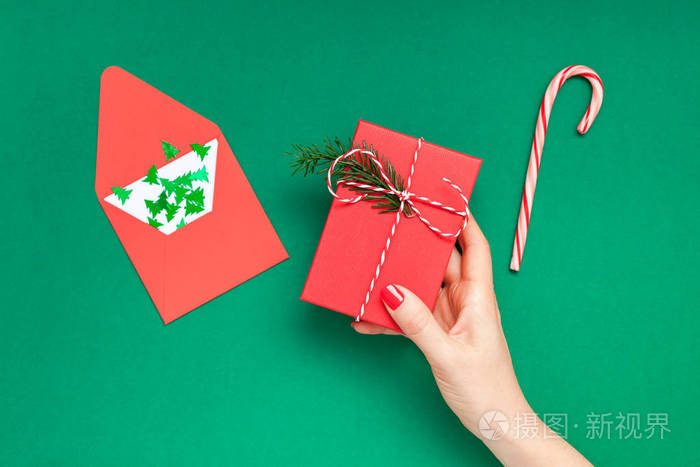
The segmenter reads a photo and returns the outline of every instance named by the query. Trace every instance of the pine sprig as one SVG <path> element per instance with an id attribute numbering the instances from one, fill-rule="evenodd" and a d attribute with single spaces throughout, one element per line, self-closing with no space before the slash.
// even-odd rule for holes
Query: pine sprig
<path id="1" fill-rule="evenodd" d="M 352 139 L 348 139 L 346 143 L 337 137 L 333 139 L 327 137 L 323 144 L 314 144 L 310 145 L 292 144 L 293 152 L 286 153 L 294 158 L 291 164 L 293 174 L 301 173 L 304 177 L 310 174 L 326 174 L 332 162 L 340 156 L 352 150 L 360 147 L 373 153 L 375 157 L 381 161 L 387 176 L 395 188 L 400 191 L 404 190 L 404 182 L 389 160 L 382 155 L 378 155 L 375 149 L 363 142 L 362 146 L 353 145 Z M 364 154 L 357 154 L 356 156 L 343 159 L 336 165 L 332 175 L 334 181 L 350 181 L 387 189 L 390 187 L 381 176 L 379 169 L 369 156 Z M 348 185 L 349 190 L 366 195 L 365 200 L 373 203 L 374 208 L 381 209 L 381 213 L 398 211 L 401 203 L 397 195 L 388 193 L 376 192 L 369 189 Z M 407 203 L 404 207 L 404 213 L 410 216 L 411 210 Z"/>

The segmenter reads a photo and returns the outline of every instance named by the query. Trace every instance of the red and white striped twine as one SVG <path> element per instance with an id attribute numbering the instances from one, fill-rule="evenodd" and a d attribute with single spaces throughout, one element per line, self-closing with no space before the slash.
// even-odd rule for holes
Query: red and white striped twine
<path id="1" fill-rule="evenodd" d="M 370 151 L 359 148 L 351 150 L 335 159 L 329 168 L 327 176 L 327 187 L 332 196 L 344 203 L 356 203 L 364 199 L 367 195 L 363 194 L 350 198 L 344 198 L 340 196 L 333 190 L 332 177 L 335 167 L 340 160 L 358 154 L 367 156 L 378 168 L 380 175 L 389 188 L 384 188 L 340 179 L 336 185 L 345 185 L 387 194 L 393 194 L 399 198 L 400 204 L 374 273 L 359 312 L 355 321 L 361 320 L 386 258 L 390 245 L 402 216 L 406 204 L 408 204 L 421 222 L 436 234 L 446 238 L 457 238 L 466 227 L 469 217 L 468 200 L 460 187 L 447 178 L 441 179 L 455 190 L 464 202 L 464 210 L 459 210 L 428 198 L 409 192 L 411 186 L 416 164 L 423 140 L 419 138 L 410 168 L 410 172 L 404 190 L 400 191 L 396 188 L 388 177 L 380 160 Z M 416 206 L 417 201 L 446 211 L 464 218 L 458 231 L 451 233 L 446 233 L 431 224 L 429 220 L 423 216 L 421 212 Z"/>
<path id="2" fill-rule="evenodd" d="M 574 76 L 582 76 L 586 78 L 592 87 L 592 96 L 590 104 L 577 129 L 580 134 L 585 134 L 588 130 L 597 116 L 603 100 L 603 86 L 600 77 L 591 69 L 585 66 L 575 65 L 566 68 L 555 75 L 548 87 L 543 98 L 540 108 L 536 125 L 535 134 L 529 161 L 514 243 L 510 269 L 514 271 L 519 271 L 521 264 L 525 246 L 534 197 L 538 173 L 541 161 L 543 147 L 551 110 L 558 91 L 566 80 Z"/>

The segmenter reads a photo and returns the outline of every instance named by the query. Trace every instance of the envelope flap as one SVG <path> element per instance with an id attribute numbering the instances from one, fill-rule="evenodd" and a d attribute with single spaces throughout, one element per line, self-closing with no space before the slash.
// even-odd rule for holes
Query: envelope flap
<path id="1" fill-rule="evenodd" d="M 203 144 L 222 134 L 217 125 L 119 67 L 111 66 L 103 72 L 101 81 L 95 189 L 97 196 L 101 199 L 110 194 L 112 186 L 124 186 L 143 176 L 153 163 L 158 168 L 166 164 L 161 140 L 166 141 L 185 152 L 189 152 L 191 143 Z"/>

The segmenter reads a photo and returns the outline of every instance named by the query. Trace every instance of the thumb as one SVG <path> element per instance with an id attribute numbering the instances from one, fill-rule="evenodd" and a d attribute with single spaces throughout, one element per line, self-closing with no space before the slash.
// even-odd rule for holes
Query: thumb
<path id="1" fill-rule="evenodd" d="M 419 297 L 404 287 L 397 285 L 388 285 L 381 290 L 381 298 L 387 310 L 406 336 L 416 344 L 430 362 L 437 361 L 449 352 L 449 338 L 435 320 L 431 312 Z"/>

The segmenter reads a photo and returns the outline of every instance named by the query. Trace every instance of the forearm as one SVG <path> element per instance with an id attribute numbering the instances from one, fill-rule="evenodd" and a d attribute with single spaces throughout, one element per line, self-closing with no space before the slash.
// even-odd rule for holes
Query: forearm
<path id="1" fill-rule="evenodd" d="M 530 407 L 527 406 L 506 415 L 511 425 L 509 430 L 499 439 L 487 439 L 483 436 L 479 436 L 500 462 L 507 466 L 590 466 L 591 464 L 565 440 L 552 430 L 534 413 Z M 513 423 L 517 417 L 528 417 L 536 422 L 527 425 L 528 430 L 527 434 L 522 433 Z"/>

